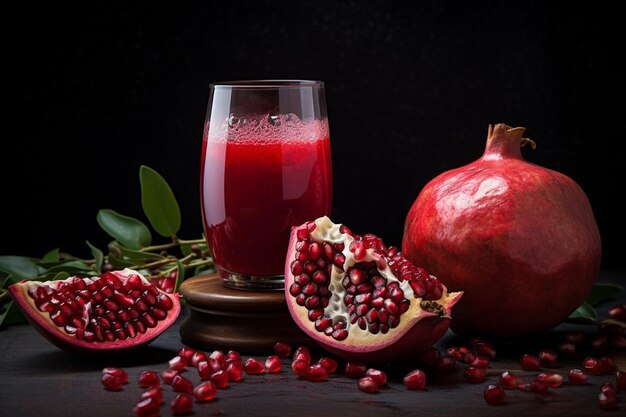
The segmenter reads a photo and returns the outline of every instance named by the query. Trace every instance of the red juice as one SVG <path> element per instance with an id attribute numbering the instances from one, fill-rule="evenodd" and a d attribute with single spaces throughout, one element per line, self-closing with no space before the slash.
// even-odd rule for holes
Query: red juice
<path id="1" fill-rule="evenodd" d="M 203 142 L 201 173 L 201 200 L 205 233 L 215 262 L 222 270 L 242 275 L 268 276 L 283 275 L 290 228 L 329 213 L 331 208 L 332 182 L 330 145 L 327 124 L 316 121 L 307 130 L 307 135 L 301 136 L 303 124 L 296 131 L 257 129 L 242 135 L 238 134 L 215 138 L 206 133 Z"/>

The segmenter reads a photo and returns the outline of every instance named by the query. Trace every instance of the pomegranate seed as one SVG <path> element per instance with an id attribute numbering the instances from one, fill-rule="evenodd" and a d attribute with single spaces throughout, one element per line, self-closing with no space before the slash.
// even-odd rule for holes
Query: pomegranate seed
<path id="1" fill-rule="evenodd" d="M 231 363 L 233 362 L 242 363 L 242 359 L 240 354 L 236 351 L 230 350 L 226 355 L 225 363 Z"/>
<path id="2" fill-rule="evenodd" d="M 306 375 L 307 380 L 315 382 L 323 381 L 327 379 L 328 374 L 325 368 L 320 364 L 315 364 L 311 366 L 310 366 Z"/>
<path id="3" fill-rule="evenodd" d="M 577 346 L 580 346 L 584 344 L 585 340 L 585 336 L 583 333 L 579 332 L 568 332 L 565 336 L 565 340 L 566 342 L 571 343 Z"/>
<path id="4" fill-rule="evenodd" d="M 509 371 L 506 371 L 501 374 L 500 379 L 500 383 L 504 389 L 516 389 L 520 388 L 523 384 L 523 380 L 518 376 L 514 374 Z"/>
<path id="5" fill-rule="evenodd" d="M 576 349 L 576 345 L 572 343 L 562 343 L 559 347 L 559 351 L 564 355 L 570 357 L 574 357 L 577 353 Z"/>
<path id="6" fill-rule="evenodd" d="M 102 370 L 102 374 L 108 374 L 116 376 L 121 379 L 122 383 L 123 384 L 127 383 L 129 379 L 128 373 L 124 370 L 120 368 L 114 367 L 107 367 Z"/>
<path id="7" fill-rule="evenodd" d="M 185 369 L 188 365 L 187 361 L 183 358 L 179 356 L 175 356 L 177 357 L 172 358 L 168 363 L 169 368 L 172 369 L 180 371 Z"/>
<path id="8" fill-rule="evenodd" d="M 591 339 L 590 344 L 591 349 L 598 351 L 603 351 L 607 350 L 609 343 L 609 339 L 607 335 L 598 335 L 596 336 L 595 336 Z"/>
<path id="9" fill-rule="evenodd" d="M 173 380 L 176 375 L 179 375 L 179 371 L 169 369 L 161 372 L 161 378 L 165 384 L 171 385 L 171 384 Z"/>
<path id="10" fill-rule="evenodd" d="M 446 355 L 450 357 L 452 357 L 456 360 L 460 360 L 462 356 L 462 355 L 458 347 L 451 347 L 446 350 Z"/>
<path id="11" fill-rule="evenodd" d="M 198 363 L 202 361 L 207 361 L 207 357 L 205 353 L 203 352 L 198 351 L 193 354 L 190 362 L 193 367 L 197 367 Z M 175 369 L 181 370 L 184 369 L 184 367 L 181 369 L 182 364 L 175 364 L 175 366 L 172 366 L 172 361 L 170 361 L 170 368 Z M 188 361 L 181 357 L 182 361 L 180 361 L 185 363 L 185 367 L 187 366 Z"/>
<path id="12" fill-rule="evenodd" d="M 234 382 L 238 382 L 242 380 L 243 378 L 243 365 L 240 363 L 229 363 L 226 367 L 226 371 L 228 375 L 229 381 Z"/>
<path id="13" fill-rule="evenodd" d="M 193 407 L 193 398 L 188 394 L 177 394 L 174 399 L 170 402 L 170 406 L 171 410 L 174 415 L 187 415 L 192 413 Z"/>
<path id="14" fill-rule="evenodd" d="M 626 336 L 624 335 L 613 335 L 611 341 L 611 348 L 617 350 L 626 350 Z"/>
<path id="15" fill-rule="evenodd" d="M 189 393 L 189 394 L 193 393 L 193 385 L 191 381 L 181 375 L 176 375 L 173 379 L 171 384 L 173 391 L 183 393 Z"/>
<path id="16" fill-rule="evenodd" d="M 446 356 L 442 356 L 439 361 L 438 368 L 441 371 L 452 371 L 456 369 L 456 360 L 454 357 Z"/>
<path id="17" fill-rule="evenodd" d="M 541 366 L 552 368 L 557 367 L 558 365 L 556 352 L 549 350 L 544 350 L 539 353 L 539 358 Z"/>
<path id="18" fill-rule="evenodd" d="M 358 383 L 358 387 L 362 392 L 369 393 L 374 393 L 378 391 L 379 387 L 379 385 L 370 377 L 364 377 L 359 379 Z"/>
<path id="19" fill-rule="evenodd" d="M 309 365 L 311 361 L 311 357 L 310 352 L 308 348 L 304 346 L 299 346 L 301 347 L 298 347 L 293 356 L 294 361 L 298 360 L 302 360 L 306 362 Z"/>
<path id="20" fill-rule="evenodd" d="M 302 360 L 295 360 L 294 362 L 293 360 L 291 367 L 294 374 L 300 377 L 304 377 L 308 374 L 309 368 L 309 364 Z"/>
<path id="21" fill-rule="evenodd" d="M 138 383 L 140 387 L 145 388 L 156 386 L 160 386 L 160 382 L 159 375 L 156 371 L 151 371 L 147 370 L 141 372 L 138 377 Z"/>
<path id="22" fill-rule="evenodd" d="M 265 367 L 264 363 L 259 360 L 255 358 L 250 358 L 245 362 L 244 369 L 247 375 L 254 375 L 263 374 L 265 371 Z"/>
<path id="23" fill-rule="evenodd" d="M 371 378 L 380 386 L 381 386 L 385 385 L 387 381 L 387 377 L 385 373 L 385 372 L 372 368 L 368 368 L 370 369 L 367 369 L 365 374 L 366 376 Z"/>
<path id="24" fill-rule="evenodd" d="M 568 377 L 570 384 L 575 385 L 582 385 L 587 384 L 588 381 L 588 377 L 586 373 L 579 369 L 571 369 L 568 374 Z"/>
<path id="25" fill-rule="evenodd" d="M 328 357 L 323 357 L 318 360 L 319 364 L 323 366 L 326 370 L 328 374 L 333 373 L 336 371 L 338 365 L 336 360 L 333 359 Z"/>
<path id="26" fill-rule="evenodd" d="M 543 382 L 537 380 L 533 380 L 529 385 L 529 387 L 530 391 L 541 395 L 544 395 L 548 393 L 548 385 Z"/>
<path id="27" fill-rule="evenodd" d="M 600 388 L 600 392 L 611 392 L 614 394 L 618 393 L 617 392 L 615 385 L 609 382 L 606 382 L 602 384 Z"/>
<path id="28" fill-rule="evenodd" d="M 539 381 L 543 382 L 551 388 L 556 388 L 562 385 L 564 379 L 562 375 L 555 373 L 541 373 L 537 375 L 536 379 Z"/>
<path id="29" fill-rule="evenodd" d="M 210 379 L 211 375 L 216 372 L 222 369 L 216 360 L 209 358 L 208 360 L 200 361 L 196 367 L 199 375 L 201 379 L 206 380 Z"/>
<path id="30" fill-rule="evenodd" d="M 282 365 L 279 357 L 275 355 L 271 355 L 266 359 L 265 364 L 265 371 L 269 373 L 277 373 L 281 371 Z"/>
<path id="31" fill-rule="evenodd" d="M 626 372 L 619 370 L 617 371 L 616 372 L 616 385 L 619 390 L 626 390 Z"/>
<path id="32" fill-rule="evenodd" d="M 278 342 L 277 342 L 274 347 L 274 353 L 280 358 L 288 358 L 291 353 L 292 349 L 290 345 L 284 343 Z"/>
<path id="33" fill-rule="evenodd" d="M 472 367 L 483 368 L 488 368 L 490 363 L 490 362 L 489 358 L 480 356 L 478 356 L 470 363 Z"/>
<path id="34" fill-rule="evenodd" d="M 505 398 L 506 394 L 502 387 L 495 385 L 488 385 L 484 392 L 484 398 L 486 402 L 490 405 L 500 405 L 504 403 Z"/>
<path id="35" fill-rule="evenodd" d="M 133 409 L 135 416 L 140 417 L 158 417 L 160 414 L 160 405 L 152 398 L 145 398 L 140 401 Z"/>
<path id="36" fill-rule="evenodd" d="M 496 351 L 494 347 L 490 344 L 487 342 L 483 341 L 479 341 L 474 344 L 474 348 L 477 354 L 481 356 L 485 356 L 491 359 L 491 360 L 495 359 L 496 355 Z"/>
<path id="37" fill-rule="evenodd" d="M 225 364 L 226 356 L 223 352 L 219 350 L 215 350 L 210 354 L 209 358 L 214 360 L 219 364 L 220 368 L 223 368 Z"/>
<path id="38" fill-rule="evenodd" d="M 163 403 L 163 390 L 159 387 L 151 387 L 142 393 L 140 398 L 142 399 L 151 398 L 160 405 L 161 404 Z"/>
<path id="39" fill-rule="evenodd" d="M 229 379 L 227 372 L 223 370 L 219 370 L 211 375 L 210 380 L 215 386 L 215 387 L 219 389 L 223 389 L 227 388 Z"/>
<path id="40" fill-rule="evenodd" d="M 604 370 L 603 365 L 601 361 L 593 357 L 586 357 L 583 361 L 583 369 L 584 371 L 593 375 L 600 375 L 604 374 Z"/>
<path id="41" fill-rule="evenodd" d="M 521 359 L 521 366 L 524 371 L 536 371 L 540 369 L 540 362 L 538 358 L 536 356 L 528 354 L 524 354 Z"/>
<path id="42" fill-rule="evenodd" d="M 210 401 L 214 399 L 216 395 L 216 388 L 211 381 L 207 381 L 202 383 L 195 387 L 193 391 L 193 395 L 196 401 L 203 402 Z"/>
<path id="43" fill-rule="evenodd" d="M 347 362 L 345 365 L 344 374 L 349 378 L 354 378 L 354 379 L 363 377 L 366 373 L 367 367 L 364 363 L 358 362 Z"/>
<path id="44" fill-rule="evenodd" d="M 178 355 L 179 356 L 185 359 L 188 363 L 191 362 L 192 357 L 196 352 L 195 350 L 188 347 L 184 347 L 179 350 Z"/>
<path id="45" fill-rule="evenodd" d="M 616 370 L 617 369 L 614 363 L 611 358 L 605 356 L 601 358 L 600 357 L 600 361 L 603 371 L 604 374 L 610 373 Z"/>
<path id="46" fill-rule="evenodd" d="M 418 369 L 412 371 L 403 378 L 403 382 L 406 387 L 411 390 L 424 390 L 426 385 L 426 376 L 424 372 Z"/>
<path id="47" fill-rule="evenodd" d="M 101 380 L 102 384 L 105 388 L 107 390 L 113 391 L 117 391 L 121 389 L 123 384 L 123 380 L 118 376 L 108 373 L 102 374 Z"/>
<path id="48" fill-rule="evenodd" d="M 609 309 L 608 314 L 608 318 L 615 320 L 622 321 L 626 321 L 626 308 L 624 308 L 624 306 L 617 305 Z"/>
<path id="49" fill-rule="evenodd" d="M 618 405 L 617 402 L 617 397 L 615 393 L 609 392 L 601 392 L 598 396 L 598 404 L 601 409 L 606 410 L 611 410 L 616 409 Z"/>
<path id="50" fill-rule="evenodd" d="M 487 368 L 478 368 L 470 366 L 466 369 L 464 373 L 464 377 L 468 382 L 473 383 L 478 383 L 482 382 L 486 380 Z"/>

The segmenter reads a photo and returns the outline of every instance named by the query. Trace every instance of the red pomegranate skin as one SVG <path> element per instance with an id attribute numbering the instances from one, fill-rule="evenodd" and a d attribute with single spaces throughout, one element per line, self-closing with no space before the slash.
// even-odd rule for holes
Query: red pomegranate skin
<path id="1" fill-rule="evenodd" d="M 458 334 L 471 335 L 479 334 L 507 338 L 550 329 L 562 322 L 585 300 L 598 276 L 601 257 L 600 235 L 588 199 L 580 187 L 566 175 L 524 161 L 520 149 L 525 143 L 535 143 L 522 137 L 524 129 L 499 124 L 489 128 L 486 150 L 481 158 L 465 166 L 445 172 L 432 180 L 422 190 L 410 210 L 406 219 L 402 249 L 404 256 L 442 278 L 450 287 L 465 291 L 465 295 L 458 304 L 450 327 Z"/>

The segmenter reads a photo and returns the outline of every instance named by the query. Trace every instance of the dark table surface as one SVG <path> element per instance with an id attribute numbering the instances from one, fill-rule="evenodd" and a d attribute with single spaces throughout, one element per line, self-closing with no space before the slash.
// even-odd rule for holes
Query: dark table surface
<path id="1" fill-rule="evenodd" d="M 397 364 L 381 367 L 389 374 L 390 383 L 377 394 L 367 394 L 359 391 L 355 380 L 349 379 L 339 373 L 331 375 L 327 381 L 315 383 L 296 378 L 292 373 L 287 359 L 283 360 L 282 373 L 246 376 L 242 382 L 230 384 L 229 388 L 219 391 L 215 401 L 194 405 L 194 416 L 237 416 L 242 415 L 265 416 L 399 416 L 409 415 L 432 416 L 491 416 L 514 415 L 555 416 L 626 415 L 626 392 L 619 395 L 620 410 L 613 412 L 601 411 L 596 404 L 600 383 L 616 380 L 614 376 L 590 376 L 590 384 L 583 386 L 569 386 L 567 382 L 544 398 L 524 391 L 507 391 L 506 406 L 490 406 L 485 403 L 482 392 L 489 383 L 496 383 L 502 370 L 513 370 L 529 382 L 537 372 L 521 372 L 518 361 L 521 353 L 537 353 L 543 348 L 556 346 L 566 331 L 579 330 L 591 334 L 595 333 L 595 325 L 564 324 L 545 334 L 498 346 L 498 356 L 489 369 L 487 382 L 476 384 L 465 383 L 462 376 L 465 365 L 458 365 L 456 372 L 429 375 L 427 391 L 407 391 L 402 384 L 402 376 L 413 368 Z M 27 325 L 10 326 L 0 332 L 0 416 L 133 416 L 132 410 L 143 390 L 135 383 L 139 371 L 149 369 L 162 370 L 182 346 L 178 330 L 187 313 L 183 312 L 176 324 L 148 346 L 123 356 L 103 358 L 82 357 L 61 351 L 43 339 L 34 329 Z M 119 392 L 104 391 L 100 381 L 101 369 L 106 366 L 121 366 L 129 372 L 130 382 Z M 626 272 L 603 272 L 599 281 L 626 284 Z M 552 371 L 566 375 L 568 370 L 574 367 L 580 368 L 581 359 L 560 359 L 560 366 Z M 626 294 L 622 294 L 598 308 L 599 317 L 603 319 L 609 306 L 626 303 Z M 462 340 L 449 332 L 438 345 L 440 349 L 461 344 Z M 168 403 L 174 395 L 170 387 L 164 386 L 165 403 L 161 409 L 161 416 L 172 416 Z M 608 352 L 621 369 L 626 369 L 626 352 Z M 200 380 L 192 367 L 186 374 L 195 384 Z M 257 352 L 256 357 L 263 359 L 271 352 Z M 316 358 L 322 351 L 313 353 Z"/>

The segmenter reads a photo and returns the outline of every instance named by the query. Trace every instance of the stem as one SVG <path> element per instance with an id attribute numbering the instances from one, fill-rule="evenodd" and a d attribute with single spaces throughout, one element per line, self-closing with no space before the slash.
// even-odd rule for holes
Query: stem
<path id="1" fill-rule="evenodd" d="M 0 302 L 1 302 L 5 299 L 9 297 L 9 293 L 8 291 L 4 289 L 0 289 Z"/>
<path id="2" fill-rule="evenodd" d="M 142 264 L 134 265 L 129 268 L 133 269 L 148 269 L 159 266 L 168 264 L 176 261 L 176 257 L 168 257 L 168 258 L 156 261 L 151 262 L 146 264 Z"/>
<path id="3" fill-rule="evenodd" d="M 172 248 L 183 245 L 203 244 L 206 243 L 205 239 L 196 239 L 188 240 L 180 239 L 173 235 L 171 242 L 165 244 L 149 246 L 140 249 L 141 252 L 152 252 L 164 250 Z"/>
<path id="4" fill-rule="evenodd" d="M 203 238 L 199 239 L 195 239 L 189 240 L 178 239 L 179 244 L 181 245 L 185 245 L 190 244 L 190 245 L 197 244 L 202 244 L 206 243 L 205 239 Z"/>
<path id="5" fill-rule="evenodd" d="M 213 265 L 213 263 L 212 259 L 208 259 L 206 260 L 200 260 L 196 262 L 191 262 L 187 265 L 185 265 L 185 267 L 186 269 L 195 267 L 209 265 Z"/>

